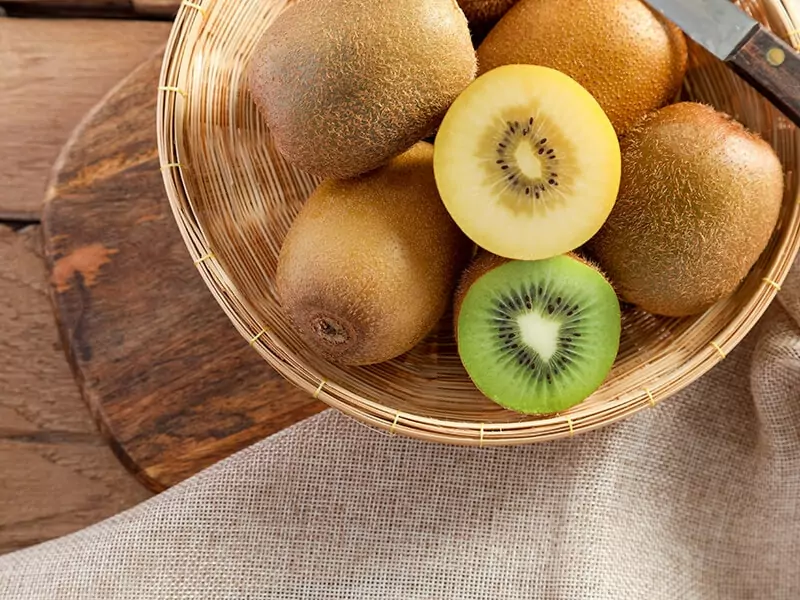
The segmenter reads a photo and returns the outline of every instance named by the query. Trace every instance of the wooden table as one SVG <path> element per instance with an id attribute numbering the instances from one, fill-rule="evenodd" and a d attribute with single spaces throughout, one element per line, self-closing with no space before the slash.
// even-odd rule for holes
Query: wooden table
<path id="1" fill-rule="evenodd" d="M 176 0 L 0 0 L 0 49 L 0 283 L 0 512 L 0 554 L 65 534 L 105 518 L 147 498 L 151 494 L 125 470 L 101 436 L 80 395 L 60 343 L 49 295 L 42 247 L 40 222 L 42 203 L 53 163 L 76 125 L 104 94 L 166 42 Z"/>

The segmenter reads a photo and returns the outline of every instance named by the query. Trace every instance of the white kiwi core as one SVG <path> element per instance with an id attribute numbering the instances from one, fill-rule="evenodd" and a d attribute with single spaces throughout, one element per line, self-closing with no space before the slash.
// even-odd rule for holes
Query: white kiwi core
<path id="1" fill-rule="evenodd" d="M 532 180 L 536 180 L 542 178 L 542 166 L 541 162 L 534 151 L 531 145 L 527 143 L 521 143 L 516 148 L 514 156 L 518 168 L 525 176 Z"/>
<path id="2" fill-rule="evenodd" d="M 534 311 L 522 314 L 517 317 L 517 322 L 523 342 L 527 345 L 541 357 L 543 361 L 549 361 L 558 349 L 558 343 L 561 326 L 561 322 L 547 317 Z"/>

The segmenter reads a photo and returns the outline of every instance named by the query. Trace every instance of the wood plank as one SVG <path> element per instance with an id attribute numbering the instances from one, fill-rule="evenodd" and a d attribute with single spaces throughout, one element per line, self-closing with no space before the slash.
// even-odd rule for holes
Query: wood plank
<path id="1" fill-rule="evenodd" d="M 169 34 L 170 23 L 112 20 L 53 20 L 0 18 L 0 55 L 3 65 L 0 71 L 0 176 L 0 219 L 35 220 L 39 218 L 44 194 L 52 165 L 71 132 L 88 110 L 124 76 L 164 44 Z"/>
<path id="2" fill-rule="evenodd" d="M 61 16 L 84 17 L 111 17 L 130 16 L 135 15 L 131 0 L 0 0 L 0 6 L 6 11 L 9 16 Z"/>
<path id="3" fill-rule="evenodd" d="M 29 227 L 19 232 L 0 226 L 0 336 L 0 534 L 0 554 L 69 533 L 99 521 L 147 498 L 149 493 L 131 477 L 110 450 L 95 425 L 75 383 L 61 347 L 48 293 L 47 277 L 42 256 L 40 227 Z"/>
<path id="4" fill-rule="evenodd" d="M 174 17 L 180 4 L 180 0 L 0 0 L 0 7 L 4 8 L 11 16 L 39 16 L 124 17 L 144 16 L 158 18 L 170 19 Z"/>
<path id="5" fill-rule="evenodd" d="M 132 0 L 134 9 L 137 13 L 142 14 L 166 17 L 172 17 L 176 14 L 181 2 L 178 0 Z"/>
<path id="6" fill-rule="evenodd" d="M 88 403 L 119 454 L 142 481 L 156 491 L 172 485 L 228 455 L 326 408 L 273 371 L 236 331 L 201 280 L 181 238 L 168 204 L 159 167 L 153 122 L 160 58 L 153 58 L 124 81 L 87 117 L 60 159 L 44 215 L 46 250 L 62 337 Z"/>

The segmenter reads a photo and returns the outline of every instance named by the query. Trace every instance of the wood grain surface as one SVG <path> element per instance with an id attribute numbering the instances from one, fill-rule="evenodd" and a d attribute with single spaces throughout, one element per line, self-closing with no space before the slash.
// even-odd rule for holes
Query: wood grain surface
<path id="1" fill-rule="evenodd" d="M 133 17 L 172 18 L 180 5 L 180 0 L 0 0 L 0 6 L 13 16 L 37 16 L 126 17 Z"/>
<path id="2" fill-rule="evenodd" d="M 139 14 L 153 15 L 155 16 L 170 17 L 174 16 L 177 11 L 180 4 L 180 0 L 132 0 L 133 10 Z"/>
<path id="3" fill-rule="evenodd" d="M 40 227 L 32 226 L 18 232 L 0 225 L 0 384 L 0 542 L 0 554 L 73 532 L 119 512 L 147 498 L 149 494 L 120 464 L 97 429 L 82 399 L 62 350 L 48 294 L 47 277 L 42 256 Z"/>
<path id="4" fill-rule="evenodd" d="M 0 133 L 0 220 L 7 219 L 32 221 L 38 219 L 49 173 L 58 154 L 71 132 L 90 108 L 122 78 L 161 47 L 169 36 L 170 24 L 166 22 L 145 22 L 114 20 L 0 18 Z"/>
<path id="5" fill-rule="evenodd" d="M 46 253 L 61 332 L 84 396 L 121 459 L 141 480 L 154 491 L 168 487 L 251 443 L 320 411 L 324 407 L 277 375 L 238 334 L 202 282 L 186 250 L 169 210 L 158 165 L 154 126 L 157 77 L 161 61 L 151 59 L 124 82 L 85 121 L 60 160 L 44 213 Z"/>

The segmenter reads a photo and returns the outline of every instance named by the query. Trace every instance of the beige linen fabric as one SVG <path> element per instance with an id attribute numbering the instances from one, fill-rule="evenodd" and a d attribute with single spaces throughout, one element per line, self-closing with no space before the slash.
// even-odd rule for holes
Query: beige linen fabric
<path id="1" fill-rule="evenodd" d="M 0 558 L 0 599 L 258 599 L 343 598 L 423 600 L 488 598 L 563 599 L 800 599 L 800 272 L 797 268 L 759 327 L 729 358 L 685 392 L 625 422 L 569 440 L 512 449 L 465 449 L 388 437 L 328 411 L 252 447 L 130 511 L 73 535 Z"/>

